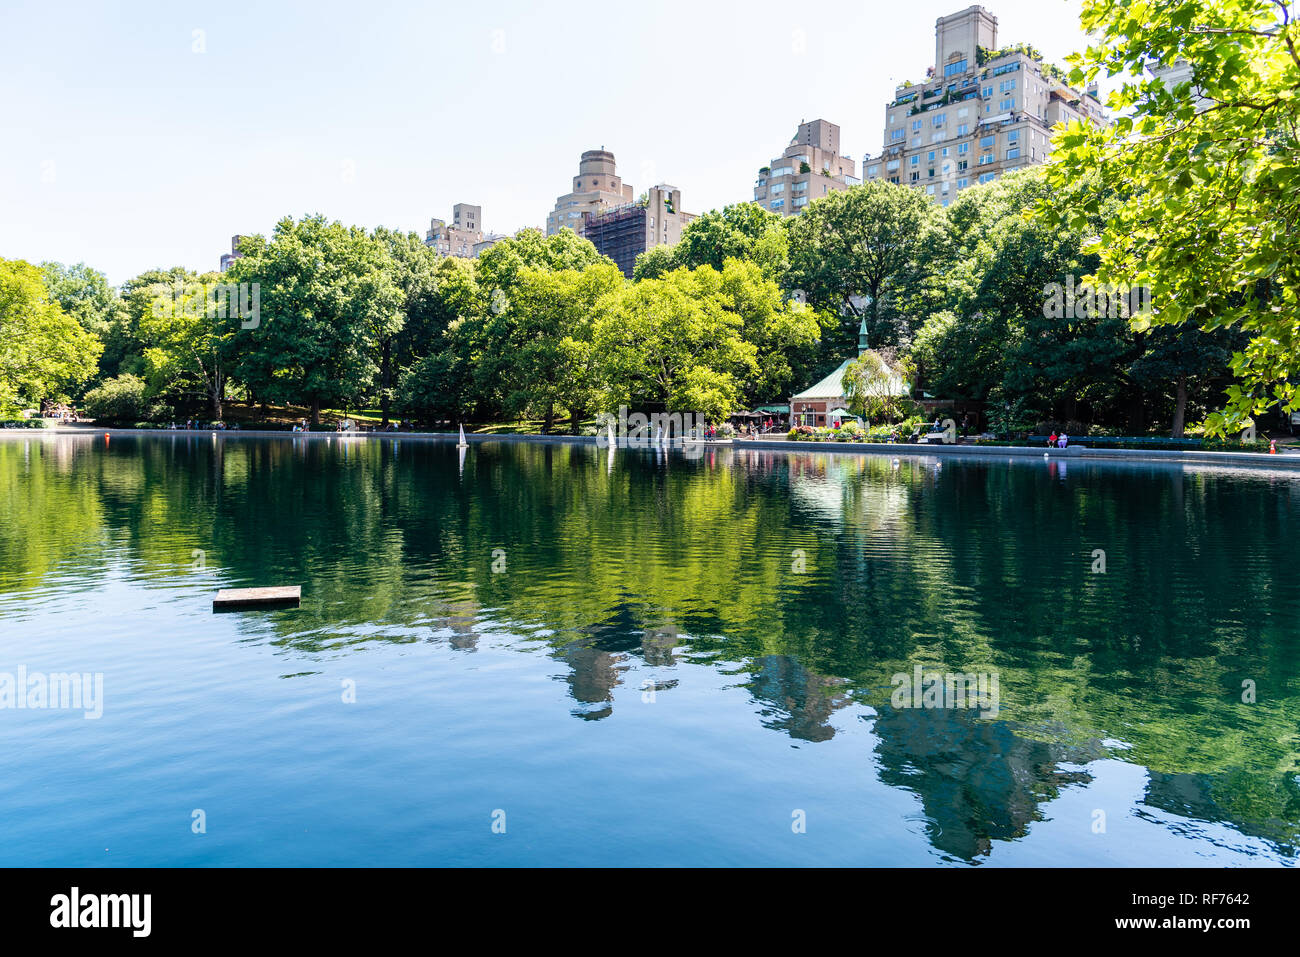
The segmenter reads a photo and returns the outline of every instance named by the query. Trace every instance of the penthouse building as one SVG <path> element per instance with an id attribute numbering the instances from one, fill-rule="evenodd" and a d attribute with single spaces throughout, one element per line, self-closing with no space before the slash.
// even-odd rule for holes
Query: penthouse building
<path id="1" fill-rule="evenodd" d="M 1056 124 L 1079 120 L 1101 125 L 1106 119 L 1095 89 L 1082 92 L 1069 86 L 1062 70 L 1043 62 L 1042 55 L 1028 44 L 998 48 L 998 20 L 983 7 L 976 5 L 937 20 L 935 65 L 928 69 L 926 82 L 899 85 L 894 100 L 887 106 L 883 151 L 864 160 L 864 180 L 881 180 L 919 188 L 945 207 L 966 186 L 992 181 L 1005 172 L 1045 162 L 1051 153 L 1050 131 Z"/>
<path id="2" fill-rule="evenodd" d="M 554 208 L 547 218 L 546 235 L 554 235 L 566 226 L 581 234 L 584 222 L 589 215 L 632 202 L 634 197 L 632 186 L 624 183 L 617 174 L 614 154 L 602 149 L 582 152 L 578 173 L 573 179 L 573 188 L 571 192 L 558 197 Z"/>
<path id="3" fill-rule="evenodd" d="M 840 129 L 838 125 L 819 119 L 802 123 L 787 148 L 767 166 L 760 168 L 754 189 L 754 202 L 774 212 L 789 216 L 798 214 L 812 200 L 859 183 L 855 160 L 840 154 Z"/>

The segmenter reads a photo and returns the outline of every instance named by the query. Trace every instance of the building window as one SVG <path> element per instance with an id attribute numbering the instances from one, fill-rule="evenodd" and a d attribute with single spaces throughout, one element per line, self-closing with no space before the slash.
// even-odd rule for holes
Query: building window
<path id="1" fill-rule="evenodd" d="M 1016 148 L 1011 148 L 1006 151 L 1006 159 L 1012 159 L 1019 158 L 1020 154 L 1020 150 L 1017 146 Z"/>
<path id="2" fill-rule="evenodd" d="M 1014 110 L 1015 104 L 1015 98 L 1013 97 L 1002 100 L 999 107 L 1000 112 L 1008 112 Z"/>
<path id="3" fill-rule="evenodd" d="M 876 177 L 879 173 L 879 165 L 873 165 L 868 168 L 867 175 L 871 177 Z M 799 184 L 802 185 L 807 185 L 805 184 Z"/>
<path id="4" fill-rule="evenodd" d="M 960 160 L 957 165 L 957 169 L 959 172 L 967 170 L 968 166 L 968 161 L 964 160 Z"/>
<path id="5" fill-rule="evenodd" d="M 932 150 L 928 152 L 928 157 L 927 157 L 930 162 L 934 161 L 936 157 L 936 151 Z"/>
<path id="6" fill-rule="evenodd" d="M 965 188 L 970 184 L 968 178 L 959 178 L 957 181 L 957 187 L 959 190 Z"/>
<path id="7" fill-rule="evenodd" d="M 896 141 L 904 139 L 905 134 L 903 130 L 891 130 L 891 141 Z"/>
<path id="8" fill-rule="evenodd" d="M 994 160 L 994 153 L 986 153 L 981 155 L 979 163 L 982 165 L 990 165 Z"/>
<path id="9" fill-rule="evenodd" d="M 915 171 L 911 173 L 911 182 L 916 183 L 919 179 L 919 171 Z"/>
<path id="10" fill-rule="evenodd" d="M 944 74 L 945 78 L 961 74 L 967 71 L 967 59 L 961 60 L 947 64 L 944 69 Z"/>
<path id="11" fill-rule="evenodd" d="M 987 173 L 981 175 L 979 178 L 979 184 L 985 184 L 996 179 L 996 173 Z"/>
<path id="12" fill-rule="evenodd" d="M 914 155 L 910 159 L 910 164 L 913 168 L 919 166 L 919 156 Z"/>
<path id="13" fill-rule="evenodd" d="M 900 164 L 898 160 L 890 160 L 886 165 L 886 170 L 890 172 L 898 170 Z"/>
<path id="14" fill-rule="evenodd" d="M 970 143 L 962 143 L 957 145 L 957 153 L 959 156 L 966 155 L 969 151 L 970 147 Z"/>
<path id="15" fill-rule="evenodd" d="M 1012 78 L 1001 82 L 999 85 L 999 92 L 1003 94 L 1014 91 L 1016 88 L 1016 79 Z"/>
<path id="16" fill-rule="evenodd" d="M 945 114 L 940 113 L 936 115 L 933 119 L 932 124 L 935 127 L 940 127 L 944 125 Z"/>
<path id="17" fill-rule="evenodd" d="M 993 92 L 993 86 L 988 86 L 983 89 L 983 97 L 986 99 L 991 99 Z"/>
<path id="18" fill-rule="evenodd" d="M 980 141 L 980 146 L 983 148 L 991 148 L 994 144 L 994 136 L 989 135 L 981 138 Z"/>
<path id="19" fill-rule="evenodd" d="M 912 128 L 913 132 L 919 132 L 922 127 L 922 120 L 914 120 L 912 124 Z"/>
<path id="20" fill-rule="evenodd" d="M 969 124 L 959 124 L 957 131 L 957 136 L 966 136 L 969 132 Z"/>

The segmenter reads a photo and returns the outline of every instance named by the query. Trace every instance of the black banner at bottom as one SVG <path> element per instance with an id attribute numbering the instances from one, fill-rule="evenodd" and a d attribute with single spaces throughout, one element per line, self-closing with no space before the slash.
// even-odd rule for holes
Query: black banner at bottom
<path id="1" fill-rule="evenodd" d="M 589 871 L 392 869 L 0 870 L 0 916 L 7 940 L 76 938 L 77 945 L 257 941 L 339 944 L 349 940 L 372 942 L 415 932 L 459 930 L 488 935 L 563 933 L 577 906 L 611 933 L 621 924 L 633 934 L 638 923 L 658 937 L 679 915 L 714 927 L 718 934 L 752 933 L 756 923 L 816 921 L 827 936 L 870 934 L 874 927 L 930 933 L 963 932 L 1109 932 L 1124 936 L 1170 935 L 1179 941 L 1194 933 L 1229 945 L 1243 934 L 1289 926 L 1282 908 L 1294 898 L 1294 876 L 1286 870 L 981 870 L 643 870 Z"/>

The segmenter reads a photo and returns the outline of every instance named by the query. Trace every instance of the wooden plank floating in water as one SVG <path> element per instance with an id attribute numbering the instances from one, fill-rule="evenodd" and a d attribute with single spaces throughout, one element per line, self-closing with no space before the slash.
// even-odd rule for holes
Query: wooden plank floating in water
<path id="1" fill-rule="evenodd" d="M 213 601 L 213 611 L 245 608 L 274 607 L 296 607 L 300 605 L 301 586 L 280 586 L 239 589 L 224 589 L 219 591 Z"/>

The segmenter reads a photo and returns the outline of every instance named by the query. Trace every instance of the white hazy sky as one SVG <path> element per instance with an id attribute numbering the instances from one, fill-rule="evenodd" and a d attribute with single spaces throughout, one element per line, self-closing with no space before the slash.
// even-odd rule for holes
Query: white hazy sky
<path id="1" fill-rule="evenodd" d="M 685 209 L 698 212 L 751 198 L 755 171 L 783 150 L 801 120 L 824 117 L 842 126 L 842 150 L 856 159 L 880 151 L 885 107 L 898 81 L 922 79 L 934 56 L 934 19 L 964 8 L 962 0 L 793 4 L 786 0 L 647 0 L 641 3 L 495 0 L 472 2 L 241 2 L 0 0 L 0 257 L 89 263 L 118 283 L 152 266 L 215 269 L 233 233 L 269 232 L 278 218 L 318 212 L 350 224 L 426 231 L 430 217 L 449 218 L 455 201 L 480 204 L 486 229 L 504 233 L 542 224 L 557 195 L 567 191 L 582 150 L 603 147 L 616 153 L 620 174 L 638 190 L 661 181 L 681 187 Z M 999 43 L 1032 42 L 1056 63 L 1083 44 L 1076 0 L 992 0 L 983 4 L 999 18 Z"/>

